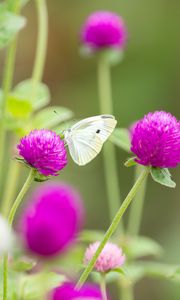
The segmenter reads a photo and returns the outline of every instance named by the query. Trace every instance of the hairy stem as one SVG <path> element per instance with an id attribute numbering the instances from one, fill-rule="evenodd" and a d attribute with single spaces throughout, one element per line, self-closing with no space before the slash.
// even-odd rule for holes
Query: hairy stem
<path id="1" fill-rule="evenodd" d="M 108 241 L 117 228 L 120 221 L 125 212 L 132 201 L 137 192 L 141 186 L 141 185 L 149 173 L 149 168 L 144 168 L 144 169 L 132 188 L 123 202 L 116 214 L 109 228 L 105 234 L 96 252 L 82 274 L 76 286 L 77 289 L 80 289 L 87 279 L 93 268 L 101 252 Z"/>

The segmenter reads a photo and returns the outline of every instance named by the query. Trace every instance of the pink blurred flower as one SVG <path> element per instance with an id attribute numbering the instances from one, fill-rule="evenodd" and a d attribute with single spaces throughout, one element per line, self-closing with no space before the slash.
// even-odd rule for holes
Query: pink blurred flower
<path id="1" fill-rule="evenodd" d="M 116 268 L 120 267 L 124 264 L 125 260 L 125 255 L 123 255 L 121 247 L 120 249 L 116 244 L 108 242 L 103 249 L 97 260 L 95 265 L 95 269 L 99 272 L 106 272 Z M 97 241 L 89 246 L 86 250 L 84 258 L 84 263 L 87 264 L 88 264 L 90 260 L 91 260 L 99 246 L 100 242 L 98 241 Z"/>
<path id="2" fill-rule="evenodd" d="M 80 290 L 76 290 L 75 287 L 74 283 L 66 282 L 68 283 L 64 283 L 62 286 L 55 288 L 51 295 L 51 300 L 102 300 L 101 292 L 98 286 L 94 284 L 85 284 Z"/>
<path id="3" fill-rule="evenodd" d="M 123 48 L 126 42 L 127 38 L 127 30 L 123 20 L 120 16 L 112 12 L 108 11 L 97 11 L 89 15 L 82 28 L 81 33 L 81 41 L 83 45 L 95 50 L 106 48 Z"/>
<path id="4" fill-rule="evenodd" d="M 66 184 L 60 184 L 55 182 L 43 184 L 35 190 L 28 205 L 23 212 L 21 216 L 20 225 L 22 229 L 21 235 L 27 250 L 39 256 L 50 257 L 61 253 L 70 246 L 75 239 L 82 225 L 84 212 L 82 202 L 79 194 L 70 186 Z"/>

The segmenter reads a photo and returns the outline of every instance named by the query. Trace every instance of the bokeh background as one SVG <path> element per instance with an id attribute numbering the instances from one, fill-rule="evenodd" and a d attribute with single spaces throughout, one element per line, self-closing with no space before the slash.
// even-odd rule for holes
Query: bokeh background
<path id="1" fill-rule="evenodd" d="M 79 54 L 79 30 L 87 15 L 96 10 L 111 10 L 122 15 L 127 25 L 129 33 L 129 38 L 123 62 L 112 69 L 112 78 L 114 109 L 119 127 L 127 127 L 134 121 L 140 118 L 149 111 L 162 110 L 169 111 L 178 118 L 180 114 L 180 40 L 179 36 L 180 22 L 179 14 L 180 0 L 153 0 L 149 1 L 139 0 L 98 0 L 94 1 L 86 0 L 48 0 L 49 18 L 49 28 L 48 51 L 43 81 L 50 87 L 51 95 L 51 103 L 65 106 L 73 110 L 77 119 L 94 115 L 99 113 L 96 73 L 96 59 L 83 59 Z M 141 230 L 142 234 L 156 239 L 165 249 L 163 261 L 180 264 L 180 203 L 179 199 L 180 189 L 179 184 L 174 191 L 155 183 L 149 178 Z M 57 179 L 66 181 L 75 186 L 81 192 L 87 211 L 86 227 L 90 229 L 106 229 L 109 223 L 107 201 L 102 159 L 101 153 L 93 162 L 84 167 L 79 167 L 70 160 L 68 166 Z M 29 19 L 26 28 L 21 32 L 18 45 L 18 51 L 14 84 L 31 76 L 32 67 L 35 51 L 37 28 L 36 12 L 33 1 L 31 0 L 22 12 Z M 148 280 L 140 281 L 136 289 L 136 299 L 171 300 L 180 299 L 180 286 L 159 280 Z M 122 196 L 126 195 L 132 185 L 133 175 L 133 170 L 124 168 L 123 163 L 128 155 L 117 148 L 119 179 Z M 172 171 L 175 181 L 179 183 L 180 173 L 177 169 Z M 3 63 L 1 59 L 0 69 L 1 77 Z"/>

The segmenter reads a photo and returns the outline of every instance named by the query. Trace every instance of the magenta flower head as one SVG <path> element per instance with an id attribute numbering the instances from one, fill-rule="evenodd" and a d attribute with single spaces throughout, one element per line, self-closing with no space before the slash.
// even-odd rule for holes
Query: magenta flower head
<path id="1" fill-rule="evenodd" d="M 51 295 L 50 300 L 102 300 L 102 296 L 99 287 L 93 284 L 85 284 L 80 290 L 76 290 L 75 287 L 74 283 L 73 283 L 67 282 L 69 283 L 64 283 L 62 286 L 55 288 Z"/>
<path id="2" fill-rule="evenodd" d="M 60 254 L 70 246 L 75 239 L 82 225 L 83 221 L 84 211 L 80 195 L 70 186 L 66 184 L 54 183 L 46 182 L 36 189 L 32 195 L 28 205 L 22 213 L 20 222 L 21 236 L 27 250 L 36 255 L 43 257 L 49 257 Z"/>
<path id="3" fill-rule="evenodd" d="M 116 244 L 108 242 L 103 249 L 97 260 L 95 265 L 95 269 L 99 272 L 107 272 L 113 269 L 119 268 L 120 267 L 124 264 L 125 260 L 125 255 L 123 255 L 122 251 L 123 250 L 116 245 Z M 94 255 L 99 246 L 100 242 L 98 241 L 89 245 L 85 253 L 84 260 L 85 265 L 87 265 L 90 261 Z"/>
<path id="4" fill-rule="evenodd" d="M 122 49 L 125 45 L 127 38 L 127 32 L 126 27 L 122 18 L 118 15 L 112 12 L 108 11 L 98 11 L 91 14 L 87 19 L 81 30 L 81 41 L 83 45 L 93 50 L 100 50 L 106 48 L 113 48 Z"/>
<path id="5" fill-rule="evenodd" d="M 169 113 L 162 111 L 155 111 L 157 112 L 147 114 L 142 120 L 138 121 L 133 131 L 131 145 L 131 150 L 137 157 L 136 161 L 140 164 L 147 166 L 157 167 L 164 168 L 172 168 L 177 166 L 180 161 L 180 122 L 173 116 Z"/>
<path id="6" fill-rule="evenodd" d="M 41 130 L 34 130 L 30 132 L 30 134 L 22 138 L 18 146 L 17 147 L 19 151 L 19 155 L 23 157 L 26 163 L 31 167 L 37 169 L 39 173 L 48 176 L 56 176 L 60 170 L 64 168 L 67 163 L 67 155 L 64 143 L 61 139 L 59 135 L 52 131 L 43 129 Z"/>

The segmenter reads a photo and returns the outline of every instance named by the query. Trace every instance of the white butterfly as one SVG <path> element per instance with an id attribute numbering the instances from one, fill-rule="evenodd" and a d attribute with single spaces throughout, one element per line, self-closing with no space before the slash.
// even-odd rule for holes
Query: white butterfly
<path id="1" fill-rule="evenodd" d="M 100 116 L 95 116 L 84 119 L 75 124 L 69 129 L 64 131 L 65 142 L 67 143 L 72 159 L 79 165 L 84 165 L 88 163 L 96 157 L 101 150 L 104 143 L 112 133 L 117 123 L 114 116 L 110 115 L 98 115 Z"/>

